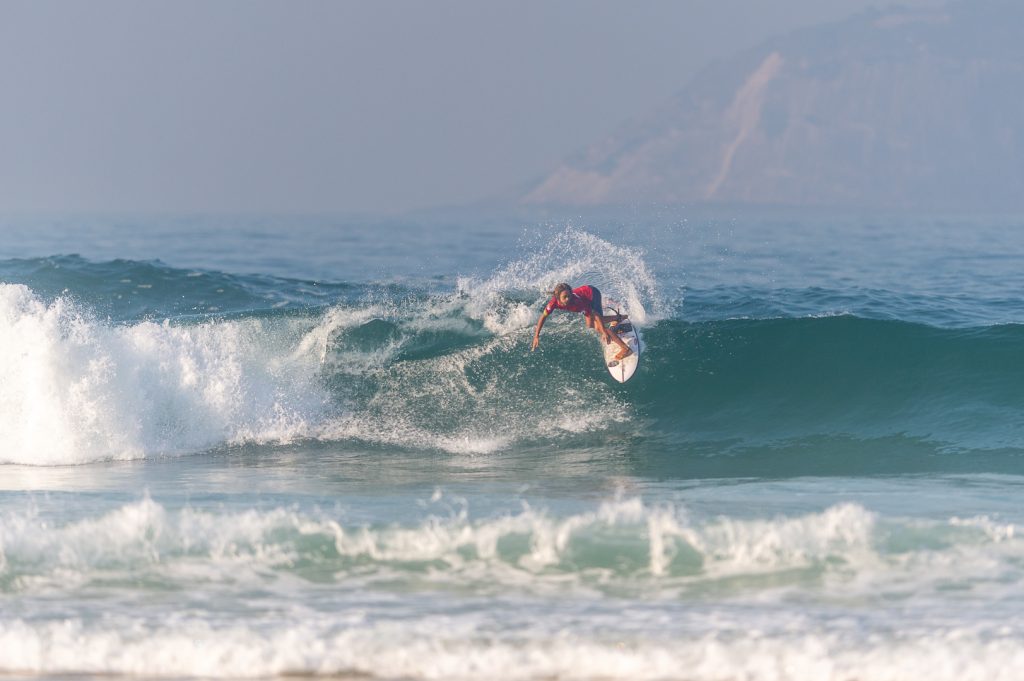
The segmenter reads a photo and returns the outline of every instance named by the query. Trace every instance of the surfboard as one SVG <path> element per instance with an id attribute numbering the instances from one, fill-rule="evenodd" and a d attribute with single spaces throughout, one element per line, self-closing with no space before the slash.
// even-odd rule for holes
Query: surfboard
<path id="1" fill-rule="evenodd" d="M 603 339 L 601 341 L 606 365 L 611 376 L 620 383 L 624 383 L 632 377 L 637 369 L 643 348 L 642 337 L 638 328 L 628 319 L 620 323 L 613 322 L 609 324 L 609 330 L 617 334 L 632 349 L 632 354 L 621 360 L 614 359 L 620 349 L 618 345 L 614 343 L 604 344 Z"/>

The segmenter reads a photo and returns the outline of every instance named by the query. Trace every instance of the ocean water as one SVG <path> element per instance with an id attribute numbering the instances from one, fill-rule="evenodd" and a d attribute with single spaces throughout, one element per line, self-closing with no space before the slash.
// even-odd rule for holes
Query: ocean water
<path id="1" fill-rule="evenodd" d="M 991 680 L 1020 678 L 1024 649 L 1024 219 L 1011 216 L 954 217 L 667 209 L 584 215 L 423 214 L 387 219 L 312 217 L 5 217 L 0 224 L 0 677 L 267 678 L 296 675 L 378 679 Z M 533 354 L 529 339 L 547 289 L 559 281 L 596 284 L 642 327 L 647 349 L 634 380 L 619 386 L 604 371 L 598 338 L 575 315 L 555 314 Z"/>

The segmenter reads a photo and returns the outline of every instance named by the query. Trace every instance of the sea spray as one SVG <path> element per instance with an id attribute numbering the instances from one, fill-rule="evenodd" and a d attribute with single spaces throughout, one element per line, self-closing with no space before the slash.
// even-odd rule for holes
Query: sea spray
<path id="1" fill-rule="evenodd" d="M 548 296 L 555 285 L 564 281 L 576 286 L 587 284 L 596 285 L 602 292 L 606 301 L 618 305 L 639 324 L 653 323 L 667 314 L 669 307 L 656 277 L 646 263 L 641 249 L 612 243 L 578 228 L 568 227 L 553 235 L 547 235 L 523 246 L 531 255 L 508 263 L 489 276 L 481 278 L 460 278 L 458 290 L 477 299 L 485 305 L 496 299 L 518 292 L 531 296 Z M 536 320 L 537 307 L 531 321 Z M 533 299 L 534 305 L 544 302 Z"/>

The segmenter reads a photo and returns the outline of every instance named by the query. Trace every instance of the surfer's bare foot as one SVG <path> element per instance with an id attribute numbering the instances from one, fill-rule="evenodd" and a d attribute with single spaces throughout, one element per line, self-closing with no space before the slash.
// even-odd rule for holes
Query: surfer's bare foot
<path id="1" fill-rule="evenodd" d="M 632 354 L 633 354 L 631 349 L 627 347 L 621 350 L 616 354 L 614 359 L 621 360 L 627 357 Z"/>

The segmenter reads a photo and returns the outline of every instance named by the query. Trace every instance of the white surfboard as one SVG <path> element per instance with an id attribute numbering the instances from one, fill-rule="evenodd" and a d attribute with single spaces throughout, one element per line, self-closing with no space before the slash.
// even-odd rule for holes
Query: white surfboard
<path id="1" fill-rule="evenodd" d="M 642 338 L 639 329 L 628 319 L 620 323 L 613 323 L 609 325 L 609 330 L 617 334 L 632 349 L 632 354 L 621 360 L 616 360 L 615 357 L 621 349 L 614 343 L 604 344 L 601 338 L 605 362 L 609 372 L 614 379 L 621 383 L 628 381 L 636 371 L 643 348 Z"/>

